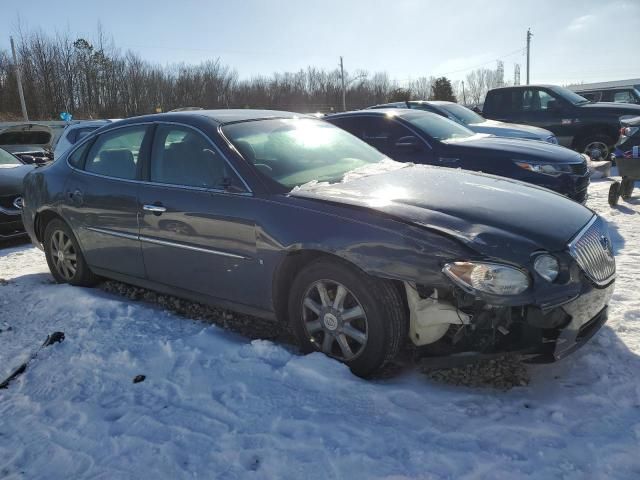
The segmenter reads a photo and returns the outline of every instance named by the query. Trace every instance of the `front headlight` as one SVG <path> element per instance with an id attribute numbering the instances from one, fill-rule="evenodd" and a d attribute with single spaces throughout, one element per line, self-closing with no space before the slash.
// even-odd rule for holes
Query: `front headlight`
<path id="1" fill-rule="evenodd" d="M 555 135 L 550 135 L 552 136 L 548 136 L 545 140 L 547 140 L 545 141 L 552 144 L 557 145 L 560 143 Z"/>
<path id="2" fill-rule="evenodd" d="M 552 282 L 556 279 L 559 273 L 559 263 L 557 259 L 551 255 L 547 254 L 543 254 L 538 256 L 537 256 L 534 262 L 534 268 L 537 273 L 547 281 Z"/>
<path id="3" fill-rule="evenodd" d="M 566 165 L 560 164 L 548 164 L 531 162 L 519 161 L 513 161 L 517 166 L 523 169 L 542 174 L 557 176 L 563 173 L 566 173 L 567 169 Z"/>
<path id="4" fill-rule="evenodd" d="M 525 291 L 529 286 L 529 279 L 527 274 L 516 268 L 501 264 L 468 262 L 453 262 L 445 265 L 442 272 L 462 288 L 468 292 L 478 291 L 496 295 L 501 295 L 506 296 L 519 294 Z"/>

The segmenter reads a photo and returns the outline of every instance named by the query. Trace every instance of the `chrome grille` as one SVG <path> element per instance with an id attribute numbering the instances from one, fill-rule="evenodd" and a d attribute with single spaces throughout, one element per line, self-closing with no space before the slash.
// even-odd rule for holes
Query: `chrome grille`
<path id="1" fill-rule="evenodd" d="M 600 217 L 594 216 L 584 229 L 573 239 L 569 245 L 569 252 L 576 261 L 587 277 L 597 284 L 602 285 L 609 283 L 615 275 L 615 262 L 612 245 L 606 226 Z"/>

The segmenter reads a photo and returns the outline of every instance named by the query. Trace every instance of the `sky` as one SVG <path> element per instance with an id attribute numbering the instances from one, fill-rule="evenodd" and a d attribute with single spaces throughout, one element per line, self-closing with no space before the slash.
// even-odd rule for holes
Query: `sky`
<path id="1" fill-rule="evenodd" d="M 46 33 L 67 32 L 74 37 L 94 38 L 99 24 L 119 48 L 137 52 L 146 59 L 162 65 L 184 62 L 194 63 L 217 58 L 237 71 L 241 78 L 305 68 L 310 65 L 330 69 L 337 67 L 341 55 L 347 71 L 387 71 L 392 78 L 403 82 L 423 76 L 447 76 L 454 80 L 463 80 L 470 71 L 477 67 L 495 68 L 497 59 L 504 61 L 506 79 L 512 81 L 515 63 L 520 63 L 522 84 L 525 78 L 526 58 L 524 53 L 527 28 L 531 28 L 531 83 L 553 83 L 562 84 L 640 78 L 640 55 L 631 34 L 640 22 L 640 0 L 583 0 L 579 1 L 539 0 L 432 1 L 428 0 L 181 0 L 175 3 L 156 0 L 63 1 L 39 0 L 0 0 L 0 48 L 9 48 L 9 35 L 17 33 L 19 24 L 25 30 L 40 29 Z"/>

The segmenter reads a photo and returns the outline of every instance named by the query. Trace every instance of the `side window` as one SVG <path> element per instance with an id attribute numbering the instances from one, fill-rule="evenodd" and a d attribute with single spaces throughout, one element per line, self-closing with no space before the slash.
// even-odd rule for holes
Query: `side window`
<path id="1" fill-rule="evenodd" d="M 98 128 L 96 127 L 86 127 L 84 128 L 78 128 L 71 131 L 67 137 L 67 139 L 72 145 L 84 138 L 92 132 Z"/>
<path id="2" fill-rule="evenodd" d="M 147 128 L 146 126 L 135 126 L 117 129 L 103 134 L 97 138 L 88 154 L 85 166 L 85 171 L 107 176 L 125 179 L 135 179 L 140 152 Z"/>
<path id="3" fill-rule="evenodd" d="M 68 161 L 73 167 L 78 168 L 82 168 L 82 164 L 85 156 L 90 146 L 91 142 L 89 141 L 74 151 L 69 157 Z"/>
<path id="4" fill-rule="evenodd" d="M 602 96 L 602 92 L 589 92 L 587 93 L 578 93 L 582 96 L 588 100 L 592 101 L 593 102 L 607 101 L 608 100 L 603 100 Z"/>
<path id="5" fill-rule="evenodd" d="M 362 117 L 349 119 L 351 123 L 351 127 L 343 127 L 347 130 L 382 152 L 388 154 L 395 149 L 395 145 L 398 139 L 407 136 L 414 135 L 411 131 L 394 120 L 390 118 L 376 117 Z"/>
<path id="6" fill-rule="evenodd" d="M 555 98 L 543 90 L 533 89 L 528 89 L 524 91 L 523 100 L 523 111 L 527 112 L 528 111 L 536 112 L 549 110 L 549 104 L 556 102 Z"/>
<path id="7" fill-rule="evenodd" d="M 186 127 L 160 124 L 156 130 L 152 150 L 152 158 L 150 172 L 150 181 L 158 183 L 216 189 L 226 188 L 235 191 L 245 191 L 242 183 L 220 155 L 203 135 L 196 131 Z"/>
<path id="8" fill-rule="evenodd" d="M 515 89 L 513 90 L 496 90 L 487 95 L 486 102 L 483 109 L 488 113 L 493 114 L 500 114 L 518 112 L 522 110 L 522 90 Z"/>
<path id="9" fill-rule="evenodd" d="M 615 92 L 613 98 L 613 102 L 620 103 L 634 103 L 634 99 L 630 91 L 626 90 L 625 91 L 621 91 Z"/>

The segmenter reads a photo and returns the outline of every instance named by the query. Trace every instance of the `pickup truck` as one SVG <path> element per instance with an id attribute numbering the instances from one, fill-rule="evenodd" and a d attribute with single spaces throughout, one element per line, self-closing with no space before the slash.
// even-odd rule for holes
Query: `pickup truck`
<path id="1" fill-rule="evenodd" d="M 483 107 L 483 116 L 494 120 L 531 125 L 549 130 L 555 134 L 560 144 L 586 154 L 594 160 L 608 160 L 620 135 L 621 121 L 627 118 L 640 116 L 640 105 L 601 102 L 594 103 L 572 91 L 562 87 L 551 85 L 526 85 L 499 88 L 491 90 L 487 93 Z"/>

